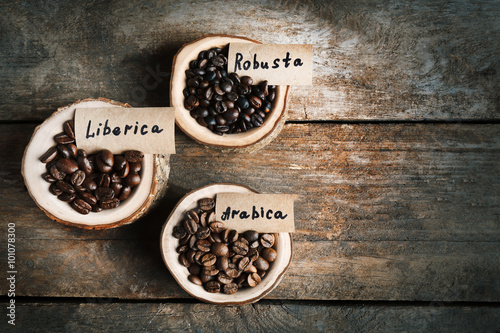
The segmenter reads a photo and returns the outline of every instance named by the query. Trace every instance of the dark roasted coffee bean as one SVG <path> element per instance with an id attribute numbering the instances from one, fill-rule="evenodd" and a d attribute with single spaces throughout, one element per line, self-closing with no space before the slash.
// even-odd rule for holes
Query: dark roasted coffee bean
<path id="1" fill-rule="evenodd" d="M 221 286 L 219 282 L 217 281 L 208 281 L 205 285 L 205 290 L 211 293 L 216 293 L 220 292 L 221 288 Z"/>
<path id="2" fill-rule="evenodd" d="M 120 204 L 120 200 L 116 199 L 118 198 L 112 198 L 114 199 L 110 199 L 102 201 L 101 201 L 100 205 L 102 209 L 108 209 L 117 208 Z"/>
<path id="3" fill-rule="evenodd" d="M 89 191 L 94 191 L 97 189 L 97 185 L 93 179 L 91 177 L 87 176 L 84 181 L 83 180 L 82 186 Z"/>
<path id="4" fill-rule="evenodd" d="M 134 173 L 139 173 L 141 170 L 142 166 L 140 162 L 129 162 L 129 166 L 130 168 L 129 172 Z"/>
<path id="5" fill-rule="evenodd" d="M 212 253 L 207 253 L 201 257 L 201 262 L 203 266 L 211 266 L 215 264 L 217 257 Z"/>
<path id="6" fill-rule="evenodd" d="M 260 276 L 256 273 L 252 273 L 248 275 L 247 282 L 250 287 L 254 287 L 260 283 L 261 281 L 261 280 Z"/>
<path id="7" fill-rule="evenodd" d="M 115 155 L 114 158 L 114 164 L 113 166 L 114 170 L 119 171 L 121 171 L 126 168 L 126 169 L 129 169 L 128 163 L 124 156 L 120 155 Z M 127 171 L 128 174 L 128 170 Z"/>
<path id="8" fill-rule="evenodd" d="M 76 200 L 72 201 L 71 205 L 73 209 L 81 214 L 83 214 L 85 215 L 90 213 L 92 209 L 92 206 L 83 200 L 81 199 L 74 199 Z"/>
<path id="9" fill-rule="evenodd" d="M 211 252 L 217 256 L 218 257 L 226 256 L 228 254 L 229 250 L 226 244 L 222 243 L 214 243 L 211 248 Z"/>
<path id="10" fill-rule="evenodd" d="M 122 189 L 120 194 L 118 198 L 121 201 L 123 201 L 127 199 L 131 193 L 132 188 L 130 186 L 126 185 L 122 187 Z"/>
<path id="11" fill-rule="evenodd" d="M 74 193 L 70 193 L 62 192 L 62 193 L 58 195 L 58 199 L 65 202 L 70 202 L 74 200 L 76 196 Z"/>
<path id="12" fill-rule="evenodd" d="M 241 83 L 246 86 L 251 86 L 253 83 L 253 79 L 249 76 L 242 76 L 241 79 Z"/>
<path id="13" fill-rule="evenodd" d="M 200 199 L 198 202 L 199 207 L 204 211 L 208 211 L 214 208 L 215 206 L 215 201 L 211 198 L 202 198 L 204 199 Z"/>
<path id="14" fill-rule="evenodd" d="M 208 225 L 208 216 L 209 212 L 202 212 L 199 217 L 200 221 L 199 222 L 202 227 L 207 227 Z"/>
<path id="15" fill-rule="evenodd" d="M 264 258 L 260 257 L 256 259 L 253 264 L 258 270 L 262 270 L 267 271 L 269 268 L 269 262 L 267 262 Z"/>
<path id="16" fill-rule="evenodd" d="M 97 167 L 101 172 L 106 173 L 110 172 L 112 170 L 114 163 L 114 155 L 108 150 L 102 150 L 97 156 L 95 161 Z"/>
<path id="17" fill-rule="evenodd" d="M 75 144 L 71 143 L 66 145 L 70 153 L 70 157 L 76 159 L 77 157 L 78 150 Z"/>
<path id="18" fill-rule="evenodd" d="M 196 263 L 192 263 L 189 267 L 189 272 L 193 275 L 199 275 L 202 271 L 202 266 Z M 189 260 L 189 256 L 188 253 L 186 253 L 186 256 Z"/>
<path id="19" fill-rule="evenodd" d="M 95 198 L 95 196 L 90 193 L 86 192 L 83 192 L 79 194 L 80 198 L 82 199 L 92 206 L 97 204 L 97 198 Z"/>
<path id="20" fill-rule="evenodd" d="M 198 224 L 194 221 L 190 219 L 185 219 L 182 224 L 187 233 L 191 235 L 195 234 L 198 228 Z"/>
<path id="21" fill-rule="evenodd" d="M 61 194 L 62 193 L 63 193 L 56 185 L 56 183 L 52 183 L 49 187 L 49 192 L 54 195 L 57 196 Z"/>
<path id="22" fill-rule="evenodd" d="M 72 152 L 68 145 L 64 144 L 58 144 L 57 147 L 58 151 L 58 155 L 63 158 L 71 158 L 72 156 Z"/>
<path id="23" fill-rule="evenodd" d="M 250 103 L 248 99 L 246 97 L 242 96 L 240 96 L 237 101 L 238 106 L 243 110 L 248 108 L 250 107 Z"/>
<path id="24" fill-rule="evenodd" d="M 110 184 L 110 188 L 114 191 L 116 197 L 119 198 L 121 194 L 121 191 L 123 187 L 123 184 L 117 182 L 113 182 Z"/>
<path id="25" fill-rule="evenodd" d="M 40 157 L 40 161 L 43 163 L 48 163 L 54 160 L 58 155 L 58 150 L 56 146 L 52 146 Z"/>
<path id="26" fill-rule="evenodd" d="M 179 245 L 181 246 L 177 247 L 176 252 L 180 254 L 183 253 L 188 252 L 186 251 L 190 248 L 186 245 Z"/>
<path id="27" fill-rule="evenodd" d="M 50 174 L 57 180 L 63 180 L 66 175 L 66 173 L 62 171 L 59 170 L 56 164 L 55 164 L 51 166 L 49 170 Z"/>
<path id="28" fill-rule="evenodd" d="M 263 122 L 263 120 L 261 116 L 258 114 L 256 113 L 251 116 L 252 123 L 255 127 L 259 127 L 262 126 Z"/>
<path id="29" fill-rule="evenodd" d="M 266 248 L 270 248 L 274 245 L 275 239 L 273 235 L 271 234 L 266 234 L 268 233 L 264 234 L 260 237 L 260 242 L 262 246 Z"/>
<path id="30" fill-rule="evenodd" d="M 92 167 L 89 160 L 88 160 L 87 156 L 83 156 L 79 154 L 77 161 L 78 166 L 86 175 L 90 175 L 92 172 Z M 79 153 L 81 151 L 80 149 Z"/>
<path id="31" fill-rule="evenodd" d="M 57 187 L 63 192 L 72 194 L 76 192 L 73 186 L 68 183 L 64 181 L 57 181 L 56 184 Z"/>
<path id="32" fill-rule="evenodd" d="M 202 281 L 201 280 L 198 276 L 194 275 L 189 275 L 188 278 L 189 281 L 197 285 L 202 285 Z"/>
<path id="33" fill-rule="evenodd" d="M 69 138 L 74 140 L 75 139 L 74 128 L 74 124 L 73 120 L 69 120 L 63 123 L 63 129 L 65 133 Z"/>
<path id="34" fill-rule="evenodd" d="M 265 259 L 265 260 L 269 262 L 273 262 L 275 261 L 277 256 L 277 252 L 272 248 L 264 248 L 261 253 L 261 257 Z"/>
<path id="35" fill-rule="evenodd" d="M 124 179 L 125 184 L 126 184 L 132 187 L 135 186 L 139 185 L 141 179 L 138 173 L 129 173 Z"/>
<path id="36" fill-rule="evenodd" d="M 73 143 L 75 141 L 74 138 L 70 138 L 66 133 L 62 132 L 54 136 L 54 139 L 56 143 L 64 145 L 69 143 Z"/>
<path id="37" fill-rule="evenodd" d="M 81 170 L 76 170 L 71 176 L 71 182 L 72 184 L 77 186 L 81 186 L 86 177 L 84 172 Z"/>
<path id="38" fill-rule="evenodd" d="M 61 171 L 65 173 L 66 174 L 71 174 L 78 170 L 78 166 L 76 162 L 73 160 L 66 158 L 62 158 L 57 161 L 56 165 L 59 171 Z"/>
<path id="39" fill-rule="evenodd" d="M 215 276 L 211 276 L 201 273 L 200 275 L 200 279 L 203 283 L 207 283 L 207 282 L 215 280 Z"/>
<path id="40" fill-rule="evenodd" d="M 54 178 L 50 173 L 46 172 L 47 173 L 42 174 L 42 178 L 47 182 L 50 183 L 54 183 L 58 180 Z"/>
<path id="41" fill-rule="evenodd" d="M 111 188 L 107 187 L 98 187 L 95 192 L 95 197 L 100 201 L 107 201 L 113 199 L 115 194 L 113 190 Z M 102 208 L 107 209 L 107 208 L 102 207 Z"/>

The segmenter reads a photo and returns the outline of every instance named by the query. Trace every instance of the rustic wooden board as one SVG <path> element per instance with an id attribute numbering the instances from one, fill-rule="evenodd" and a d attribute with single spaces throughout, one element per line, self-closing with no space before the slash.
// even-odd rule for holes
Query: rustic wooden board
<path id="1" fill-rule="evenodd" d="M 350 120 L 367 119 L 426 120 L 499 119 L 499 87 L 500 7 L 497 0 L 483 0 L 474 2 L 421 0 L 417 1 L 394 0 L 381 2 L 364 1 L 292 0 L 268 1 L 167 1 L 159 0 L 95 3 L 81 0 L 69 2 L 62 1 L 34 2 L 15 0 L 0 6 L 0 72 L 0 120 L 43 120 L 58 107 L 89 97 L 105 97 L 138 106 L 168 106 L 169 78 L 173 56 L 183 44 L 207 34 L 222 33 L 244 36 L 267 43 L 314 44 L 314 85 L 310 87 L 292 87 L 289 103 L 289 118 L 293 120 Z"/>
<path id="2" fill-rule="evenodd" d="M 159 252 L 159 231 L 169 212 L 182 195 L 200 186 L 219 181 L 242 183 L 262 192 L 301 194 L 296 203 L 296 227 L 293 262 L 283 281 L 268 299 L 469 301 L 499 302 L 500 297 L 499 222 L 500 154 L 500 128 L 494 125 L 440 124 L 367 124 L 349 125 L 327 124 L 288 124 L 277 140 L 263 150 L 251 155 L 225 155 L 201 147 L 181 133 L 176 134 L 178 154 L 171 157 L 171 174 L 169 191 L 156 210 L 144 219 L 132 225 L 109 231 L 89 231 L 67 227 L 50 221 L 34 204 L 23 187 L 20 172 L 21 156 L 34 125 L 0 125 L 0 158 L 3 162 L 0 186 L 0 233 L 5 235 L 7 222 L 16 222 L 18 273 L 17 292 L 21 296 L 108 297 L 132 299 L 182 298 L 187 296 L 175 283 L 163 264 Z M 0 257 L 6 257 L 5 248 L 0 248 Z"/>
<path id="3" fill-rule="evenodd" d="M 498 331 L 500 319 L 500 307 L 476 307 L 440 304 L 422 305 L 402 305 L 368 304 L 330 305 L 272 302 L 263 302 L 253 305 L 226 307 L 203 304 L 145 303 L 124 303 L 112 304 L 112 299 L 89 299 L 80 303 L 52 303 L 18 304 L 17 309 L 16 329 L 20 332 L 46 331 L 51 332 L 117 332 L 161 331 L 176 332 L 333 332 L 339 331 L 358 332 L 468 332 L 489 333 Z"/>

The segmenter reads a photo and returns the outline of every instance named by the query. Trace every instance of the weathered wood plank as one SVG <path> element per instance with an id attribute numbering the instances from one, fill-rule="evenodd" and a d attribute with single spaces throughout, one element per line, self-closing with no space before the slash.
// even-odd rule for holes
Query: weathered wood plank
<path id="1" fill-rule="evenodd" d="M 490 333 L 499 330 L 500 312 L 499 307 L 469 306 L 435 304 L 428 306 L 365 304 L 343 305 L 320 305 L 310 304 L 261 302 L 257 304 L 235 307 L 219 307 L 203 304 L 135 303 L 110 304 L 111 300 L 92 300 L 88 303 L 48 303 L 30 304 L 22 303 L 17 305 L 16 331 L 21 332 L 43 331 L 52 332 L 100 332 L 104 331 L 125 332 L 159 331 L 178 332 L 334 332 L 338 331 L 361 332 L 480 332 Z M 1 325 L 7 326 L 5 318 Z"/>
<path id="2" fill-rule="evenodd" d="M 63 226 L 49 220 L 34 204 L 23 187 L 20 175 L 20 157 L 34 126 L 0 125 L 0 159 L 2 163 L 0 189 L 0 234 L 5 235 L 7 222 L 16 222 L 17 254 L 19 272 L 18 293 L 25 296 L 111 297 L 135 299 L 185 297 L 164 266 L 158 251 L 161 226 L 177 200 L 188 191 L 213 182 L 237 182 L 268 193 L 297 193 L 302 195 L 296 203 L 296 232 L 293 236 L 295 253 L 291 268 L 280 285 L 269 297 L 281 299 L 397 300 L 446 301 L 499 301 L 500 285 L 496 282 L 500 273 L 499 246 L 500 127 L 493 125 L 439 124 L 384 124 L 380 125 L 288 124 L 278 138 L 265 149 L 250 155 L 225 155 L 201 147 L 181 133 L 177 135 L 177 155 L 171 157 L 172 167 L 169 192 L 152 214 L 132 225 L 109 231 L 88 231 Z M 0 257 L 6 257 L 5 248 L 0 248 Z"/>
<path id="3" fill-rule="evenodd" d="M 110 1 L 98 5 L 84 1 L 29 2 L 17 0 L 2 5 L 0 12 L 0 67 L 2 79 L 0 83 L 0 120 L 43 120 L 56 108 L 83 98 L 101 96 L 129 103 L 134 106 L 168 106 L 169 75 L 173 56 L 182 44 L 209 33 L 227 33 L 249 37 L 267 43 L 314 44 L 314 85 L 310 87 L 293 87 L 289 103 L 289 118 L 294 120 L 369 119 L 399 119 L 403 120 L 432 119 L 456 120 L 465 119 L 499 119 L 499 65 L 500 5 L 496 0 L 484 0 L 475 2 L 422 0 L 416 1 L 391 0 L 382 2 L 313 0 L 305 2 L 295 0 L 277 1 L 183 1 L 167 2 L 159 0 L 137 1 Z"/>

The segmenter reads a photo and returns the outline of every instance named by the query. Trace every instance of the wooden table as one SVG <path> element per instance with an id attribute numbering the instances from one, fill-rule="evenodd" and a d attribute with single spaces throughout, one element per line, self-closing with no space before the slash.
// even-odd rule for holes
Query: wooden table
<path id="1" fill-rule="evenodd" d="M 172 331 L 195 332 L 339 331 L 496 332 L 500 329 L 500 5 L 498 1 L 327 1 L 170 1 L 150 0 L 121 2 L 55 1 L 10 1 L 0 5 L 0 216 L 2 285 L 2 331 Z M 172 156 L 168 192 L 154 211 L 134 224 L 107 231 L 88 231 L 62 225 L 48 219 L 29 197 L 20 173 L 22 154 L 35 127 L 59 107 L 86 97 L 104 97 L 138 106 L 169 106 L 169 78 L 173 56 L 185 42 L 213 33 L 228 33 L 271 43 L 314 44 L 314 86 L 291 87 L 288 108 L 288 120 L 281 134 L 267 147 L 251 155 L 226 155 L 202 147 L 178 130 L 176 134 L 177 154 Z M 235 182 L 265 193 L 297 193 L 293 261 L 280 285 L 268 297 L 253 305 L 224 307 L 200 303 L 186 294 L 173 280 L 159 254 L 159 232 L 175 203 L 189 191 L 214 182 Z M 15 298 L 8 296 L 8 223 L 15 223 L 16 269 Z M 6 306 L 15 299 L 16 328 L 7 324 Z"/>

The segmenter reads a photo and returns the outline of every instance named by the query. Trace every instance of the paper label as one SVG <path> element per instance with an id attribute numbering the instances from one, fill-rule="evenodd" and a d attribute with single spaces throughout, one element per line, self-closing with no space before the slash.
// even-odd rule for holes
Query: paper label
<path id="1" fill-rule="evenodd" d="M 215 211 L 217 221 L 223 222 L 227 228 L 242 232 L 249 230 L 254 230 L 258 232 L 294 232 L 294 200 L 299 196 L 287 194 L 251 194 L 229 193 L 221 193 L 216 195 L 216 206 Z"/>
<path id="2" fill-rule="evenodd" d="M 243 43 L 231 43 L 229 46 L 228 61 L 228 72 L 235 72 L 242 76 L 250 76 L 255 83 L 267 80 L 269 85 L 312 85 L 312 45 L 292 44 L 265 44 Z"/>
<path id="3" fill-rule="evenodd" d="M 174 121 L 175 109 L 169 107 L 155 108 L 133 108 L 110 107 L 106 108 L 86 108 L 76 109 L 74 122 L 76 143 L 79 149 L 84 149 L 89 153 L 93 153 L 106 148 L 114 153 L 121 153 L 128 150 L 138 150 L 148 154 L 175 154 Z"/>

